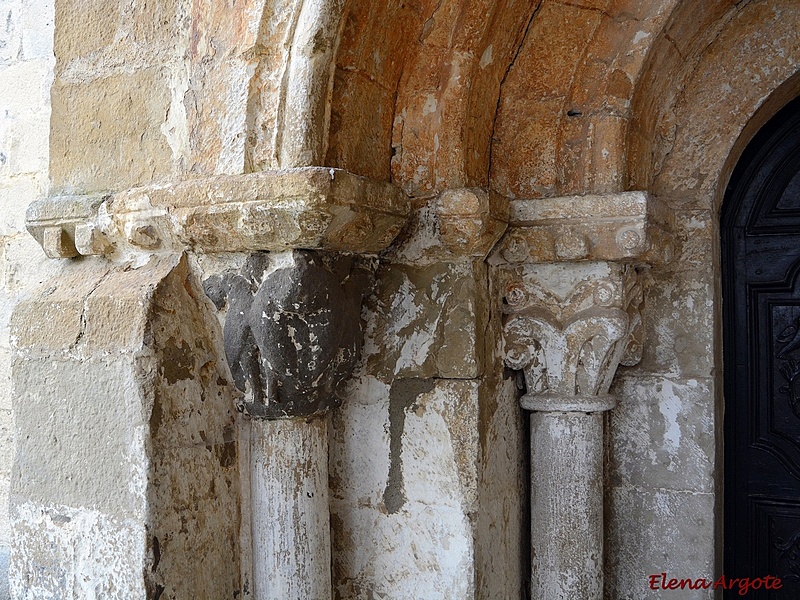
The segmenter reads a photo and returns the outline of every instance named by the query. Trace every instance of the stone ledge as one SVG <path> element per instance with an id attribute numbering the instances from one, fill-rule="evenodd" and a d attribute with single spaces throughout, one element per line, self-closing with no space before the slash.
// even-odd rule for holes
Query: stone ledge
<path id="1" fill-rule="evenodd" d="M 634 191 L 608 194 L 517 200 L 510 202 L 510 219 L 508 231 L 496 248 L 495 256 L 507 263 L 534 263 L 589 260 L 635 260 L 652 264 L 669 262 L 675 253 L 674 243 L 668 231 L 672 229 L 672 217 L 667 208 L 645 192 Z"/>
<path id="2" fill-rule="evenodd" d="M 66 258 L 81 255 L 109 255 L 121 250 L 170 251 L 189 249 L 206 253 L 267 250 L 276 251 L 300 248 L 371 254 L 385 249 L 399 232 L 410 214 L 408 200 L 400 189 L 390 183 L 373 181 L 342 170 L 323 167 L 305 168 L 188 180 L 173 184 L 141 187 L 105 196 L 59 196 L 34 202 L 27 211 L 26 227 L 50 258 Z"/>

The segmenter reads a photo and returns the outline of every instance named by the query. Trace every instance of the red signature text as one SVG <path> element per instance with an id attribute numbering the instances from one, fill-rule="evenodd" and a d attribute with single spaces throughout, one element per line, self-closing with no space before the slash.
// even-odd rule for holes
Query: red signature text
<path id="1" fill-rule="evenodd" d="M 771 575 L 755 578 L 729 578 L 724 575 L 715 580 L 711 580 L 703 578 L 668 578 L 666 573 L 648 575 L 650 590 L 707 589 L 737 590 L 739 595 L 744 596 L 752 590 L 764 589 L 769 590 L 777 590 L 782 588 L 782 583 L 780 578 Z"/>

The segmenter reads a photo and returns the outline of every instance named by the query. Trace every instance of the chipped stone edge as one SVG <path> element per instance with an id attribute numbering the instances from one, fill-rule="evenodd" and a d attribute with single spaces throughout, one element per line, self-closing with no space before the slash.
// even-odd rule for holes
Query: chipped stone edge
<path id="1" fill-rule="evenodd" d="M 506 231 L 509 219 L 509 199 L 493 191 L 480 188 L 449 188 L 413 213 L 406 229 L 387 257 L 391 262 L 404 264 L 425 265 L 434 263 L 451 262 L 466 258 L 474 260 L 483 260 L 487 257 Z"/>
<path id="2" fill-rule="evenodd" d="M 152 185 L 106 195 L 56 196 L 36 201 L 28 207 L 25 226 L 50 258 L 69 258 L 81 255 L 107 256 L 126 251 L 178 251 L 189 249 L 207 253 L 267 250 L 276 251 L 300 248 L 371 254 L 381 252 L 392 242 L 406 222 L 410 211 L 407 197 L 399 188 L 389 183 L 370 180 L 339 169 L 318 166 L 240 175 L 192 179 L 168 185 Z"/>

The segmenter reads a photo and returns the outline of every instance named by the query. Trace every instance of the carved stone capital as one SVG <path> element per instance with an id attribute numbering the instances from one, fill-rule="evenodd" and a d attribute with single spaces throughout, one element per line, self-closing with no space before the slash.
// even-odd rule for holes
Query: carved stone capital
<path id="1" fill-rule="evenodd" d="M 594 412 L 612 408 L 615 402 L 607 394 L 618 364 L 633 365 L 641 359 L 642 325 L 638 307 L 643 297 L 636 270 L 631 266 L 607 262 L 579 262 L 560 264 L 523 265 L 509 270 L 504 299 L 503 349 L 505 364 L 511 368 L 523 371 L 528 392 L 522 399 L 523 407 L 533 410 L 573 411 Z"/>
<path id="2" fill-rule="evenodd" d="M 254 253 L 249 256 L 241 270 L 213 276 L 204 282 L 203 289 L 224 316 L 223 335 L 226 357 L 235 385 L 242 394 L 239 409 L 250 416 L 271 419 L 309 416 L 323 412 L 337 403 L 336 390 L 353 371 L 360 355 L 362 336 L 360 316 L 362 299 L 371 282 L 372 274 L 368 264 L 358 258 L 307 251 L 292 251 L 283 253 Z"/>
<path id="3" fill-rule="evenodd" d="M 509 200 L 494 192 L 478 188 L 459 188 L 445 190 L 414 213 L 406 230 L 388 256 L 393 262 L 409 264 L 427 264 L 456 261 L 462 259 L 482 260 L 487 256 L 506 230 L 509 211 Z"/>

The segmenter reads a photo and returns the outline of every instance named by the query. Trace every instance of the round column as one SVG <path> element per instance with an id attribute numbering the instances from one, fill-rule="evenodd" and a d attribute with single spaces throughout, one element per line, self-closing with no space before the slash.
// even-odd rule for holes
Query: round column
<path id="1" fill-rule="evenodd" d="M 330 527 L 328 487 L 328 456 L 327 415 L 307 419 L 253 420 L 251 450 L 251 487 L 254 600 L 328 600 L 332 597 Z"/>

